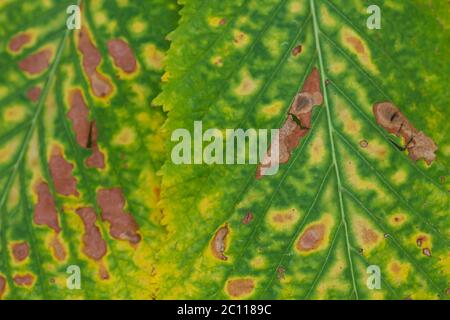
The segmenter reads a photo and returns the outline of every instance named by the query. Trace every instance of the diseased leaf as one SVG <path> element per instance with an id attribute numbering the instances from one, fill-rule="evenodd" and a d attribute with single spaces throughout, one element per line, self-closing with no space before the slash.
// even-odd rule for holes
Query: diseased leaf
<path id="1" fill-rule="evenodd" d="M 25 0 L 0 2 L 0 299 L 76 299 L 153 298 L 158 290 L 154 277 L 155 262 L 154 256 L 163 233 L 159 225 L 160 213 L 156 206 L 159 196 L 160 179 L 156 173 L 163 161 L 163 143 L 157 131 L 165 118 L 163 111 L 151 105 L 151 101 L 159 92 L 163 58 L 168 47 L 165 37 L 176 25 L 178 8 L 175 0 L 117 1 L 83 0 L 79 2 L 82 13 L 81 30 L 68 30 L 66 9 L 75 2 L 66 0 L 48 1 Z M 66 283 L 74 264 L 81 270 L 81 290 L 70 290 Z"/>
<path id="2" fill-rule="evenodd" d="M 287 122 L 292 129 L 286 137 L 295 140 L 290 154 L 276 175 L 257 178 L 257 165 L 175 165 L 168 159 L 162 170 L 161 206 L 169 235 L 159 254 L 158 275 L 161 286 L 158 298 L 222 299 L 226 298 L 279 299 L 444 299 L 448 298 L 450 277 L 448 168 L 450 155 L 448 115 L 449 48 L 448 11 L 437 9 L 427 1 L 371 1 L 382 9 L 382 30 L 366 29 L 367 2 L 354 0 L 260 0 L 214 1 L 184 0 L 180 25 L 170 36 L 172 42 L 164 78 L 168 80 L 155 103 L 162 105 L 170 114 L 164 128 L 168 140 L 173 129 L 182 128 L 192 129 L 194 121 L 202 121 L 204 128 L 280 128 Z M 394 105 L 413 129 L 412 133 L 397 134 L 375 119 L 374 106 L 383 103 Z M 308 92 L 306 79 L 315 71 L 323 100 L 318 107 L 308 102 L 308 119 L 292 112 L 298 93 Z M 379 266 L 381 271 L 381 289 L 372 291 L 367 285 L 368 266 Z M 428 137 L 426 158 L 412 144 L 421 134 Z"/>

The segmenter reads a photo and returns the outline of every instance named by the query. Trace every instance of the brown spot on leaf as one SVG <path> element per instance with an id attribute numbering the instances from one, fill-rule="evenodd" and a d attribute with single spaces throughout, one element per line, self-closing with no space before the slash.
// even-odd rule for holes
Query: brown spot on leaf
<path id="1" fill-rule="evenodd" d="M 29 56 L 19 62 L 19 66 L 21 70 L 31 75 L 35 75 L 40 73 L 44 71 L 49 66 L 52 55 L 52 51 L 49 49 L 45 49 Z"/>
<path id="2" fill-rule="evenodd" d="M 98 138 L 98 130 L 95 121 L 89 121 L 89 111 L 82 94 L 81 90 L 78 89 L 72 90 L 69 97 L 70 109 L 68 116 L 72 123 L 76 138 L 78 144 L 83 148 L 92 150 L 92 155 L 86 160 L 86 164 L 88 167 L 104 169 L 105 165 L 104 156 L 100 150 L 97 142 Z"/>
<path id="3" fill-rule="evenodd" d="M 213 60 L 213 64 L 217 66 L 222 67 L 223 65 L 223 61 L 222 57 L 215 57 Z"/>
<path id="4" fill-rule="evenodd" d="M 227 24 L 227 19 L 226 18 L 222 18 L 219 22 L 219 26 L 220 24 L 222 26 Z"/>
<path id="5" fill-rule="evenodd" d="M 365 54 L 365 51 L 363 43 L 357 38 L 352 36 L 348 36 L 346 39 L 346 40 L 354 49 L 357 53 L 361 54 Z"/>
<path id="6" fill-rule="evenodd" d="M 252 212 L 248 212 L 245 216 L 242 222 L 242 223 L 246 225 L 250 223 L 253 219 L 253 214 Z"/>
<path id="7" fill-rule="evenodd" d="M 373 244 L 377 243 L 379 237 L 377 233 L 373 230 L 363 225 L 360 226 L 361 237 L 364 244 L 369 245 L 373 245 Z M 389 234 L 384 234 L 385 239 L 386 238 L 389 237 Z"/>
<path id="8" fill-rule="evenodd" d="M 83 67 L 90 82 L 91 87 L 95 96 L 100 97 L 106 97 L 112 93 L 112 86 L 109 80 L 104 76 L 97 71 L 97 67 L 101 64 L 101 55 L 99 51 L 95 46 L 91 40 L 87 30 L 84 26 L 78 33 L 78 47 L 83 57 Z"/>
<path id="9" fill-rule="evenodd" d="M 294 101 L 289 109 L 287 118 L 279 133 L 278 145 L 279 149 L 279 155 L 278 164 L 284 164 L 288 162 L 294 149 L 298 146 L 302 138 L 309 132 L 311 124 L 311 119 L 313 107 L 321 105 L 323 102 L 323 96 L 320 89 L 320 75 L 316 67 L 314 68 L 306 80 L 300 93 L 296 95 Z M 258 180 L 263 176 L 266 169 L 273 166 L 270 156 L 271 152 L 271 148 L 270 146 L 268 152 L 257 168 L 256 177 Z"/>
<path id="10" fill-rule="evenodd" d="M 394 134 L 398 137 L 402 137 L 410 158 L 414 161 L 422 159 L 429 165 L 434 161 L 436 157 L 435 153 L 438 148 L 432 139 L 425 135 L 422 131 L 418 131 L 400 111 L 396 106 L 389 102 L 384 102 L 382 103 L 378 103 L 373 106 L 373 110 L 376 120 L 379 125 L 390 133 Z"/>
<path id="11" fill-rule="evenodd" d="M 137 68 L 137 64 L 136 59 L 133 52 L 129 46 L 128 43 L 121 39 L 115 39 L 108 41 L 108 50 L 114 61 L 114 64 L 125 72 L 127 73 L 131 73 L 135 72 Z"/>
<path id="12" fill-rule="evenodd" d="M 58 147 L 54 147 L 49 162 L 49 168 L 54 184 L 56 192 L 62 195 L 67 196 L 79 196 L 77 189 L 77 180 L 73 177 L 72 173 L 74 166 L 65 159 L 60 148 Z"/>
<path id="13" fill-rule="evenodd" d="M 37 193 L 38 201 L 34 209 L 34 223 L 38 225 L 45 225 L 52 229 L 58 233 L 61 231 L 59 224 L 55 203 L 47 183 L 41 182 L 36 185 L 35 190 L 36 195 Z"/>
<path id="14" fill-rule="evenodd" d="M 100 260 L 106 254 L 107 248 L 105 240 L 103 239 L 99 229 L 96 225 L 97 217 L 95 211 L 91 208 L 80 208 L 76 210 L 76 212 L 82 220 L 84 225 L 85 231 L 83 235 L 83 252 L 89 257 L 95 260 Z"/>
<path id="15" fill-rule="evenodd" d="M 421 247 L 424 242 L 427 241 L 427 237 L 425 236 L 420 236 L 416 239 L 416 243 L 418 247 Z"/>
<path id="16" fill-rule="evenodd" d="M 211 243 L 211 249 L 213 256 L 219 259 L 224 261 L 228 260 L 228 257 L 224 255 L 224 253 L 226 249 L 226 239 L 229 232 L 229 228 L 227 223 L 223 227 L 219 228 L 219 229 L 215 234 L 213 239 Z"/>
<path id="17" fill-rule="evenodd" d="M 429 257 L 431 257 L 431 250 L 428 248 L 424 248 L 422 251 L 423 254 Z"/>
<path id="18" fill-rule="evenodd" d="M 367 140 L 361 140 L 359 143 L 360 147 L 362 148 L 366 148 L 368 147 L 368 143 Z"/>
<path id="19" fill-rule="evenodd" d="M 243 296 L 246 296 L 252 293 L 255 287 L 255 283 L 254 283 L 253 279 L 247 278 L 243 278 L 245 279 L 239 279 L 229 280 L 227 283 L 227 290 L 228 294 L 234 298 L 239 298 Z"/>
<path id="20" fill-rule="evenodd" d="M 424 159 L 427 164 L 429 165 L 434 161 L 436 157 L 435 153 L 438 148 L 437 146 L 431 138 L 427 136 L 422 132 L 417 132 L 419 133 L 415 134 L 408 146 L 408 150 L 410 158 L 414 161 L 416 161 L 420 159 Z"/>
<path id="21" fill-rule="evenodd" d="M 300 45 L 296 46 L 292 51 L 292 55 L 295 57 L 299 55 L 302 51 L 302 46 Z"/>
<path id="22" fill-rule="evenodd" d="M 6 278 L 0 275 L 0 298 L 1 300 L 6 290 Z"/>
<path id="23" fill-rule="evenodd" d="M 97 201 L 102 213 L 102 220 L 110 222 L 110 233 L 114 238 L 128 241 L 132 244 L 140 243 L 141 237 L 137 232 L 139 228 L 132 215 L 124 211 L 125 199 L 122 190 L 119 188 L 113 188 L 111 189 L 100 189 L 97 193 Z"/>
<path id="24" fill-rule="evenodd" d="M 105 280 L 111 279 L 109 273 L 107 269 L 103 263 L 100 263 L 99 268 L 99 275 L 100 279 Z"/>
<path id="25" fill-rule="evenodd" d="M 308 252 L 316 249 L 320 246 L 324 239 L 325 235 L 325 224 L 316 224 L 308 227 L 300 237 L 296 245 L 296 246 L 299 251 L 304 251 Z"/>
<path id="26" fill-rule="evenodd" d="M 19 286 L 24 286 L 31 287 L 34 281 L 34 276 L 30 274 L 26 274 L 22 275 L 15 275 L 13 278 L 14 283 Z"/>
<path id="27" fill-rule="evenodd" d="M 104 155 L 101 151 L 98 145 L 98 131 L 97 126 L 95 121 L 94 120 L 91 124 L 90 143 L 90 147 L 92 150 L 92 155 L 87 158 L 86 161 L 86 165 L 91 168 L 105 169 L 105 162 Z"/>
<path id="28" fill-rule="evenodd" d="M 55 235 L 52 239 L 50 243 L 50 246 L 53 252 L 54 257 L 59 261 L 64 261 L 66 258 L 67 254 L 63 244 L 62 244 L 57 235 Z"/>
<path id="29" fill-rule="evenodd" d="M 276 271 L 277 272 L 277 276 L 279 280 L 281 280 L 285 279 L 285 271 L 286 271 L 284 267 L 280 266 L 279 266 Z"/>
<path id="30" fill-rule="evenodd" d="M 281 224 L 289 223 L 295 221 L 297 218 L 295 209 L 292 209 L 286 212 L 279 212 L 273 215 L 272 218 L 273 222 Z"/>
<path id="31" fill-rule="evenodd" d="M 27 97 L 30 101 L 35 102 L 37 102 L 39 99 L 41 92 L 41 88 L 37 87 L 31 87 L 27 92 Z"/>
<path id="32" fill-rule="evenodd" d="M 156 201 L 156 202 L 160 202 L 159 201 L 161 198 L 161 188 L 157 187 L 156 187 L 152 189 L 154 190 L 153 191 Z"/>
<path id="33" fill-rule="evenodd" d="M 391 271 L 396 274 L 397 274 L 401 271 L 401 267 L 397 262 L 393 262 L 390 267 Z"/>
<path id="34" fill-rule="evenodd" d="M 75 132 L 76 140 L 79 145 L 84 148 L 87 148 L 88 144 L 90 129 L 91 125 L 89 119 L 89 111 L 82 94 L 81 90 L 77 89 L 70 92 L 69 99 L 70 109 L 68 113 L 68 118 L 71 120 L 73 128 Z"/>
<path id="35" fill-rule="evenodd" d="M 235 32 L 234 42 L 237 46 L 241 46 L 247 42 L 248 40 L 248 38 L 246 34 L 242 32 Z"/>
<path id="36" fill-rule="evenodd" d="M 29 255 L 29 245 L 25 240 L 24 242 L 16 243 L 12 245 L 12 252 L 13 256 L 16 261 L 21 262 L 25 260 Z"/>
<path id="37" fill-rule="evenodd" d="M 31 36 L 29 34 L 25 33 L 20 33 L 12 38 L 9 44 L 9 49 L 13 52 L 18 52 L 22 49 L 24 45 L 28 44 L 31 40 Z"/>

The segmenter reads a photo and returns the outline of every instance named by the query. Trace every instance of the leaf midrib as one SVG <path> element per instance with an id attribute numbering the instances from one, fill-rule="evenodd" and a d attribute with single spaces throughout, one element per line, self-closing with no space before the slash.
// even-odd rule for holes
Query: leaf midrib
<path id="1" fill-rule="evenodd" d="M 341 219 L 344 227 L 346 242 L 347 255 L 351 273 L 353 289 L 356 299 L 359 299 L 356 284 L 355 273 L 352 260 L 351 253 L 350 239 L 348 229 L 345 210 L 344 208 L 343 199 L 341 177 L 336 154 L 334 138 L 334 127 L 331 118 L 331 113 L 328 100 L 328 94 L 327 90 L 323 59 L 320 44 L 319 29 L 315 6 L 315 0 L 310 0 L 310 8 L 313 18 L 313 25 L 314 35 L 319 63 L 319 67 L 322 89 L 323 91 L 324 101 L 327 117 L 327 124 L 330 142 L 330 145 L 332 157 L 332 162 L 335 169 L 335 174 L 336 176 L 339 201 L 339 206 L 341 215 Z"/>

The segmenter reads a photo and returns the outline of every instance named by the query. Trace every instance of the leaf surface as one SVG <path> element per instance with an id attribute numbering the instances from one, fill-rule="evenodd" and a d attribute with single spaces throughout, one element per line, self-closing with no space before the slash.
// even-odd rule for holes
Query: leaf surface
<path id="1" fill-rule="evenodd" d="M 314 68 L 319 72 L 323 104 L 313 109 L 311 127 L 277 175 L 255 179 L 256 165 L 176 165 L 168 160 L 161 171 L 163 176 L 161 206 L 169 236 L 160 253 L 159 274 L 161 285 L 160 298 L 345 299 L 448 299 L 450 233 L 448 184 L 449 152 L 449 97 L 446 92 L 450 73 L 448 62 L 449 50 L 448 10 L 435 15 L 436 8 L 425 1 L 371 1 L 382 9 L 382 30 L 366 29 L 367 6 L 363 1 L 325 0 L 260 0 L 214 1 L 184 0 L 180 25 L 170 36 L 172 44 L 168 57 L 165 78 L 169 80 L 154 103 L 163 105 L 169 116 L 164 128 L 167 141 L 174 129 L 185 128 L 192 132 L 194 121 L 202 121 L 203 129 L 250 128 L 279 129 L 286 120 L 290 106 Z M 414 161 L 401 149 L 403 141 L 379 125 L 373 113 L 373 105 L 382 102 L 392 102 L 416 128 L 432 138 L 438 147 L 436 160 L 429 165 L 422 160 Z M 369 266 L 379 266 L 381 273 L 381 290 L 371 290 L 367 285 Z"/>
<path id="2" fill-rule="evenodd" d="M 163 59 L 168 46 L 165 36 L 176 26 L 178 8 L 175 1 L 162 0 L 134 1 L 110 1 L 88 0 L 80 2 L 82 17 L 81 30 L 68 30 L 66 9 L 75 1 L 2 1 L 0 7 L 0 298 L 13 299 L 84 299 L 154 298 L 157 286 L 154 280 L 154 255 L 162 229 L 159 225 L 160 211 L 155 207 L 159 197 L 160 178 L 155 175 L 163 161 L 163 143 L 157 132 L 165 117 L 161 109 L 151 106 L 151 101 L 159 91 Z M 70 290 L 74 272 L 78 266 L 81 273 L 81 289 Z"/>

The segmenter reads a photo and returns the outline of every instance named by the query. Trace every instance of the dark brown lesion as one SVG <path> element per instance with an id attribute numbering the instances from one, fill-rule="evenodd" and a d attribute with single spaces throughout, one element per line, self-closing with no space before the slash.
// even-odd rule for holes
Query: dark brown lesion
<path id="1" fill-rule="evenodd" d="M 252 221 L 254 217 L 252 212 L 248 212 L 245 216 L 243 220 L 242 219 L 242 223 L 246 225 L 248 224 Z"/>
<path id="2" fill-rule="evenodd" d="M 89 110 L 84 99 L 82 92 L 78 88 L 70 91 L 69 97 L 70 109 L 67 115 L 70 120 L 71 120 L 77 143 L 81 147 L 92 151 L 92 153 L 86 161 L 87 167 L 92 168 L 105 169 L 105 157 L 98 145 L 98 131 L 96 122 L 89 119 Z"/>
<path id="3" fill-rule="evenodd" d="M 220 228 L 219 229 L 215 234 L 213 239 L 211 243 L 211 251 L 214 257 L 216 257 L 216 258 L 224 261 L 228 260 L 228 258 L 224 253 L 226 250 L 226 245 L 227 237 L 229 233 L 229 229 L 228 224 L 226 224 Z"/>
<path id="4" fill-rule="evenodd" d="M 88 136 L 86 147 L 88 149 L 92 149 L 93 145 L 93 130 L 94 122 L 91 122 L 89 127 L 89 131 Z"/>
<path id="5" fill-rule="evenodd" d="M 388 140 L 400 151 L 407 151 L 410 158 L 414 161 L 422 159 L 429 165 L 436 159 L 436 152 L 438 148 L 434 141 L 423 133 L 415 128 L 406 117 L 396 106 L 389 102 L 384 102 L 382 103 L 378 103 L 373 106 L 373 112 L 377 122 L 382 128 L 398 137 L 402 138 L 404 146 L 401 146 L 391 139 Z"/>
<path id="6" fill-rule="evenodd" d="M 287 117 L 279 132 L 279 153 L 278 164 L 284 164 L 288 162 L 294 149 L 298 146 L 302 138 L 307 135 L 311 128 L 311 120 L 313 108 L 322 104 L 323 102 L 323 96 L 320 87 L 320 76 L 318 70 L 314 68 L 306 80 L 301 91 L 296 95 L 287 113 Z M 256 174 L 256 178 L 259 179 L 264 175 L 263 171 L 265 168 L 273 166 L 269 157 L 271 153 L 271 146 L 269 149 L 265 157 L 258 166 Z"/>
<path id="7" fill-rule="evenodd" d="M 302 51 L 302 45 L 300 45 L 296 46 L 294 49 L 293 47 L 292 54 L 295 57 L 299 55 Z"/>

